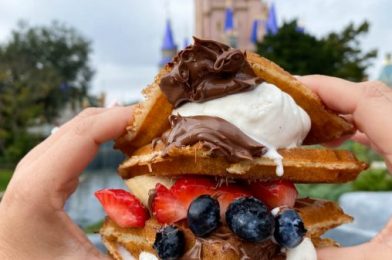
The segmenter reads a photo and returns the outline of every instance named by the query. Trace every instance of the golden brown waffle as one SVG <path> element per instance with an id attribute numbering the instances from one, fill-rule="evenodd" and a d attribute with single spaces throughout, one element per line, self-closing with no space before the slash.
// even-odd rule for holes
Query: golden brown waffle
<path id="1" fill-rule="evenodd" d="M 256 75 L 268 82 L 273 84 L 292 96 L 296 103 L 300 106 L 307 112 L 311 119 L 312 125 L 309 133 L 305 140 L 305 144 L 319 144 L 334 140 L 344 135 L 351 134 L 354 132 L 354 127 L 349 123 L 335 113 L 325 108 L 321 101 L 313 92 L 276 64 L 253 53 L 247 53 L 247 59 L 254 71 Z M 172 69 L 168 66 L 165 66 L 156 77 L 154 83 L 149 86 L 143 91 L 145 98 L 143 102 L 138 105 L 135 111 L 135 117 L 132 123 L 126 128 L 126 133 L 116 141 L 116 147 L 129 155 L 136 149 L 151 142 L 156 137 L 160 136 L 163 132 L 169 128 L 168 117 L 171 114 L 173 107 L 159 88 L 160 79 Z"/>
<path id="2" fill-rule="evenodd" d="M 115 147 L 120 150 L 129 155 L 135 150 L 140 147 L 151 142 L 156 137 L 161 135 L 165 130 L 169 129 L 170 126 L 168 118 L 174 108 L 168 101 L 165 95 L 161 91 L 159 87 L 159 83 L 162 76 L 166 74 L 171 69 L 166 65 L 155 78 L 154 84 L 153 83 L 143 90 L 143 93 L 145 100 L 137 105 L 134 111 L 134 118 L 125 129 L 125 133 L 119 138 L 116 140 Z"/>
<path id="3" fill-rule="evenodd" d="M 154 148 L 150 145 L 146 145 L 134 153 L 135 154 L 120 165 L 118 170 L 121 176 L 126 179 L 134 176 L 148 174 L 162 176 L 172 176 L 190 174 L 217 176 L 232 178 L 272 180 L 275 179 L 283 179 L 292 181 L 298 183 L 341 183 L 354 180 L 361 171 L 366 168 L 366 164 L 359 162 L 349 151 L 322 149 L 308 149 L 302 148 L 282 149 L 278 151 L 283 157 L 284 175 L 280 177 L 276 173 L 276 165 L 272 160 L 264 157 L 252 160 L 245 160 L 238 163 L 230 163 L 223 157 L 212 157 L 202 148 L 199 143 L 191 147 L 174 147 L 168 151 L 167 156 L 162 156 L 162 145 L 158 145 Z"/>
<path id="4" fill-rule="evenodd" d="M 333 240 L 319 238 L 323 233 L 333 227 L 343 224 L 351 222 L 352 218 L 344 213 L 336 203 L 327 201 L 306 199 L 299 199 L 296 205 L 296 207 L 304 221 L 305 226 L 308 230 L 307 236 L 311 238 L 313 243 L 317 248 L 338 245 Z M 155 254 L 155 250 L 152 248 L 155 238 L 156 232 L 160 229 L 161 225 L 157 223 L 155 219 L 147 220 L 145 228 L 121 228 L 108 218 L 100 231 L 104 242 L 110 253 L 116 259 L 122 259 L 119 253 L 119 245 L 136 257 L 143 251 Z M 208 260 L 211 259 L 217 260 L 222 259 L 240 259 L 240 248 L 247 247 L 252 247 L 255 251 L 261 246 L 256 243 L 248 243 L 237 238 L 234 234 L 227 232 L 223 239 L 217 239 L 215 237 L 195 240 L 197 239 L 188 228 L 182 227 L 185 235 L 186 243 L 186 251 L 193 247 L 194 243 L 200 243 L 202 247 L 201 251 L 202 259 Z M 279 255 L 274 259 L 285 259 L 283 255 L 279 254 L 280 250 L 278 246 L 269 241 L 266 246 L 273 252 Z"/>

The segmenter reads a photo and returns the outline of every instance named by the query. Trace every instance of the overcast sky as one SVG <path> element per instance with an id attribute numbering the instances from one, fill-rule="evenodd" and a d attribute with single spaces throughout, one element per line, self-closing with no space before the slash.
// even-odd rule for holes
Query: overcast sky
<path id="1" fill-rule="evenodd" d="M 75 27 L 92 42 L 93 51 L 92 64 L 96 71 L 92 89 L 95 94 L 105 90 L 108 94 L 109 102 L 115 99 L 122 101 L 133 100 L 140 97 L 140 89 L 153 80 L 160 57 L 160 47 L 164 29 L 164 22 L 168 14 L 171 16 L 176 42 L 182 48 L 184 39 L 192 36 L 194 25 L 194 17 L 193 0 L 115 0 L 109 1 L 105 0 L 0 0 L 0 41 L 5 41 L 16 24 L 18 20 L 23 19 L 34 25 L 49 24 L 53 19 Z M 377 78 L 385 53 L 392 51 L 392 18 L 390 14 L 392 10 L 392 0 L 366 0 L 362 1 L 354 0 L 304 0 L 300 1 L 288 0 L 274 0 L 276 7 L 279 22 L 298 17 L 308 31 L 319 36 L 332 31 L 339 31 L 351 21 L 359 23 L 365 19 L 371 22 L 370 34 L 362 41 L 364 49 L 379 48 L 379 56 L 373 68 L 369 71 L 371 78 Z"/>

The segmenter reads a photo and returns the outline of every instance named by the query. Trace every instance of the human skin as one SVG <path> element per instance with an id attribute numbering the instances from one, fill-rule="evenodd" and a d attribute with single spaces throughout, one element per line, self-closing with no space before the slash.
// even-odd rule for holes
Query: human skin
<path id="1" fill-rule="evenodd" d="M 64 204 L 77 187 L 79 175 L 92 159 L 103 142 L 114 139 L 120 135 L 132 116 L 132 107 L 116 107 L 108 109 L 100 108 L 88 109 L 66 124 L 27 154 L 19 163 L 0 205 L 0 259 L 107 259 L 88 240 L 82 231 L 70 218 L 64 210 Z M 392 91 L 379 82 L 354 83 L 334 78 L 322 76 L 308 76 L 298 78 L 316 92 L 328 107 L 344 115 L 357 126 L 358 132 L 353 136 L 342 138 L 341 142 L 349 138 L 370 146 L 384 157 L 390 171 L 392 156 L 392 136 L 389 131 L 392 127 Z M 362 259 L 389 259 L 392 254 L 392 220 L 376 237 L 369 242 L 358 246 L 345 248 L 326 248 L 318 251 L 318 259 Z"/>
<path id="2" fill-rule="evenodd" d="M 371 81 L 359 83 L 355 83 L 336 78 L 317 75 L 298 77 L 298 79 L 313 90 L 322 100 L 327 107 L 345 116 L 348 120 L 352 121 L 357 128 L 357 132 L 352 136 L 345 137 L 331 144 L 335 145 L 349 139 L 353 140 L 366 145 L 370 147 L 383 156 L 390 173 L 392 169 L 392 90 L 379 81 Z M 338 248 L 327 248 L 318 250 L 318 259 L 323 260 L 332 259 L 336 260 L 345 259 L 355 260 L 386 259 L 391 259 L 392 253 L 392 221 L 391 219 L 381 232 L 369 242 L 354 247 Z M 375 214 L 380 214 L 380 212 L 375 212 Z"/>
<path id="3" fill-rule="evenodd" d="M 0 205 L 0 259 L 106 259 L 107 257 L 99 252 L 89 241 L 83 232 L 70 218 L 64 210 L 64 205 L 69 196 L 77 189 L 79 176 L 97 152 L 100 144 L 116 138 L 121 135 L 132 115 L 132 107 L 115 107 L 113 108 L 90 108 L 85 110 L 32 150 L 20 161 L 8 186 Z"/>

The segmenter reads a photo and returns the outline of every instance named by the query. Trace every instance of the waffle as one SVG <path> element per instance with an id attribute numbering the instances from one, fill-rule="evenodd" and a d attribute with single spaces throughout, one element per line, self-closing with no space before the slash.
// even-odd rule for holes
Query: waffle
<path id="1" fill-rule="evenodd" d="M 339 225 L 351 222 L 352 218 L 344 213 L 335 202 L 308 199 L 297 199 L 296 208 L 301 216 L 308 231 L 307 236 L 311 238 L 314 245 L 318 248 L 329 246 L 337 246 L 336 242 L 330 239 L 324 239 L 319 237 L 330 229 Z M 119 251 L 119 246 L 121 246 L 134 256 L 138 256 L 143 251 L 148 252 L 155 255 L 156 253 L 152 246 L 154 242 L 156 232 L 160 229 L 161 225 L 153 218 L 147 221 L 144 228 L 121 228 L 108 218 L 107 218 L 103 226 L 100 231 L 103 241 L 112 257 L 119 260 L 123 259 Z M 186 243 L 186 251 L 191 249 L 195 243 L 201 243 L 201 253 L 202 259 L 240 259 L 241 255 L 240 248 L 249 247 L 260 253 L 264 251 L 265 255 L 265 249 L 257 251 L 259 244 L 242 241 L 229 231 L 225 233 L 230 234 L 222 239 L 213 238 L 197 239 L 189 229 L 180 224 L 181 228 L 184 232 Z M 279 246 L 269 241 L 263 242 L 263 246 L 268 248 L 268 252 L 270 252 L 266 259 L 285 259 L 284 254 L 281 253 Z M 222 235 L 225 232 L 218 230 Z"/>
<path id="2" fill-rule="evenodd" d="M 319 144 L 334 140 L 345 135 L 353 134 L 355 129 L 352 124 L 349 123 L 332 111 L 326 109 L 320 100 L 314 93 L 295 78 L 276 64 L 268 60 L 253 53 L 247 53 L 247 59 L 254 71 L 256 75 L 266 81 L 275 85 L 293 97 L 297 104 L 303 108 L 308 114 L 311 120 L 311 129 L 306 138 L 303 144 Z M 167 118 L 171 114 L 173 107 L 159 88 L 160 79 L 172 69 L 168 64 L 158 74 L 155 78 L 154 83 L 147 87 L 143 92 L 145 100 L 136 107 L 134 119 L 126 128 L 126 132 L 118 139 L 117 138 L 115 147 L 121 150 L 130 156 L 134 150 L 151 142 L 155 137 L 159 136 L 170 127 Z"/>
<path id="3" fill-rule="evenodd" d="M 366 168 L 366 164 L 357 160 L 352 153 L 348 151 L 314 148 L 301 148 L 279 149 L 278 153 L 283 157 L 284 176 L 276 175 L 276 161 L 265 156 L 232 162 L 222 156 L 216 156 L 205 148 L 201 142 L 188 146 L 165 146 L 158 138 L 171 127 L 168 119 L 174 108 L 159 87 L 161 79 L 173 69 L 173 64 L 167 64 L 159 73 L 152 84 L 143 91 L 145 98 L 134 111 L 134 118 L 126 128 L 123 135 L 116 140 L 115 147 L 123 151 L 128 157 L 119 167 L 120 176 L 126 180 L 136 176 L 151 175 L 172 180 L 181 175 L 196 175 L 220 178 L 264 181 L 282 179 L 297 183 L 341 183 L 354 180 L 360 172 Z M 319 144 L 335 140 L 340 137 L 354 133 L 354 126 L 332 111 L 328 110 L 317 96 L 294 77 L 272 62 L 253 53 L 247 53 L 246 57 L 250 66 L 258 77 L 269 83 L 273 84 L 291 96 L 300 107 L 310 116 L 311 128 L 303 144 Z M 286 259 L 281 247 L 269 240 L 260 244 L 247 242 L 239 239 L 224 225 L 207 238 L 196 238 L 184 223 L 175 223 L 184 231 L 187 252 L 196 245 L 201 246 L 201 259 L 242 259 L 246 248 L 252 248 L 257 253 L 249 259 Z M 108 218 L 101 229 L 102 239 L 114 259 L 122 259 L 121 252 L 127 252 L 136 257 L 142 252 L 157 253 L 152 247 L 157 231 L 162 227 L 153 217 L 147 221 L 144 228 L 121 228 Z M 295 208 L 301 216 L 308 231 L 307 235 L 316 247 L 338 246 L 335 240 L 320 238 L 327 230 L 351 221 L 351 217 L 345 214 L 335 202 L 309 199 L 298 199 Z M 130 190 L 139 192 L 143 203 L 147 206 L 147 183 L 136 184 L 141 186 Z M 225 239 L 216 239 L 215 233 L 226 233 Z M 265 256 L 266 251 L 271 253 Z"/>
<path id="4" fill-rule="evenodd" d="M 317 149 L 294 148 L 290 149 L 282 149 L 278 152 L 283 156 L 284 176 L 276 176 L 276 166 L 273 160 L 263 157 L 252 160 L 241 161 L 237 163 L 231 163 L 222 157 L 211 157 L 207 151 L 203 150 L 199 143 L 191 147 L 174 147 L 168 151 L 166 156 L 163 155 L 162 146 L 158 145 L 154 147 L 150 144 L 143 147 L 134 153 L 135 154 L 120 165 L 118 170 L 121 176 L 125 179 L 135 176 L 148 174 L 152 175 L 169 176 L 188 174 L 219 176 L 231 178 L 254 179 L 270 180 L 277 179 L 284 179 L 299 183 L 341 183 L 354 180 L 361 171 L 367 167 L 367 165 L 357 160 L 350 152 L 341 150 Z"/>

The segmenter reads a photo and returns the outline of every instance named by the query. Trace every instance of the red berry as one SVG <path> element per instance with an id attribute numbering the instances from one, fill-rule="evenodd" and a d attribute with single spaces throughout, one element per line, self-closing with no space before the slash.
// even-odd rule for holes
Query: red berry
<path id="1" fill-rule="evenodd" d="M 180 177 L 170 189 L 175 197 L 181 202 L 187 210 L 193 200 L 197 197 L 201 195 L 210 195 L 215 192 L 216 184 L 214 181 L 209 178 L 197 177 Z"/>
<path id="2" fill-rule="evenodd" d="M 292 182 L 281 180 L 276 181 L 264 182 L 255 182 L 249 185 L 253 196 L 263 201 L 271 209 L 276 207 L 283 206 L 293 207 L 298 194 L 297 190 Z"/>
<path id="3" fill-rule="evenodd" d="M 98 199 L 102 205 L 105 211 L 110 218 L 121 227 L 127 228 L 128 227 L 144 227 L 146 221 L 149 217 L 147 210 L 144 206 L 135 196 L 124 190 L 118 189 L 104 189 L 95 192 L 95 195 Z"/>
<path id="4" fill-rule="evenodd" d="M 183 204 L 178 200 L 176 196 L 173 195 L 172 191 L 167 189 L 163 184 L 157 183 L 154 196 L 152 203 L 152 210 L 154 215 L 159 223 L 163 223 L 170 224 L 186 218 L 187 212 L 187 208 L 183 206 Z"/>
<path id="5" fill-rule="evenodd" d="M 243 187 L 235 184 L 231 184 L 227 185 L 223 184 L 215 193 L 219 202 L 220 206 L 220 211 L 222 219 L 226 219 L 224 217 L 229 204 L 239 197 L 250 196 L 252 195 Z"/>

